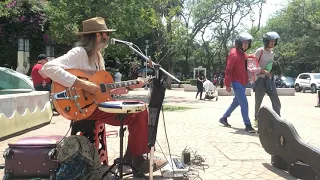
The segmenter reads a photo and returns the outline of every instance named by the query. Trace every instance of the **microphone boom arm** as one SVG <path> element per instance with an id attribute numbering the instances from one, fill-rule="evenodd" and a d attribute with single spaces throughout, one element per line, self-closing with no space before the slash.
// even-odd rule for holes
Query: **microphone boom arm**
<path id="1" fill-rule="evenodd" d="M 138 54 L 144 59 L 145 59 L 147 63 L 149 60 L 152 64 L 153 65 L 157 64 L 155 63 L 151 60 L 145 55 L 139 51 L 137 50 L 133 47 L 132 48 L 132 44 L 125 43 L 127 44 L 125 45 L 128 45 L 130 49 L 131 49 Z M 171 74 L 162 68 L 160 67 L 159 69 L 165 74 L 168 76 L 169 76 L 173 79 L 179 83 L 181 83 L 181 81 Z"/>

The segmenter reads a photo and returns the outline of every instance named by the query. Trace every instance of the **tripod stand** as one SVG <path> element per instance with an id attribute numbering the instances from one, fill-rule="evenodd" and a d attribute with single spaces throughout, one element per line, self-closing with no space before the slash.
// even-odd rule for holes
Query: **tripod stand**
<path id="1" fill-rule="evenodd" d="M 108 173 L 110 173 L 114 174 L 114 178 L 112 179 L 117 180 L 124 178 L 122 177 L 132 174 L 137 174 L 141 177 L 145 179 L 148 179 L 143 173 L 137 170 L 134 166 L 127 162 L 125 160 L 123 156 L 123 143 L 124 133 L 126 129 L 126 128 L 123 127 L 124 116 L 128 114 L 118 114 L 118 118 L 120 122 L 120 128 L 119 132 L 120 142 L 120 154 L 119 158 L 115 159 L 113 165 L 110 166 L 108 170 L 104 173 L 102 177 L 104 178 Z M 132 172 L 123 174 L 123 166 L 129 166 L 132 170 Z M 116 165 L 116 168 L 114 172 L 112 170 Z"/>

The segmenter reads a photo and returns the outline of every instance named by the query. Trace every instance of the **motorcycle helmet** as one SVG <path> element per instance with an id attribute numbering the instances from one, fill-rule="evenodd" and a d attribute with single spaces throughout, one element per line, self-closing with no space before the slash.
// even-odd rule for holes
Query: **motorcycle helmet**
<path id="1" fill-rule="evenodd" d="M 244 32 L 242 33 L 241 33 L 237 36 L 235 40 L 235 44 L 237 48 L 242 49 L 242 42 L 245 41 L 249 41 L 248 49 L 246 50 L 250 49 L 252 41 L 253 41 L 253 37 L 248 33 Z"/>
<path id="2" fill-rule="evenodd" d="M 278 39 L 280 39 L 280 37 L 277 32 L 267 32 L 267 33 L 263 35 L 263 43 L 265 47 L 268 47 L 269 45 L 269 41 L 271 40 L 275 40 L 275 42 L 274 46 L 278 45 L 277 44 Z"/>

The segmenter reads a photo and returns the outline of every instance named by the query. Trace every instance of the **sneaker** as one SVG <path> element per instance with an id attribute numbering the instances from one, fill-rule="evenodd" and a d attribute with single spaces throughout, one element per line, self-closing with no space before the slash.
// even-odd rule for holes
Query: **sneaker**
<path id="1" fill-rule="evenodd" d="M 219 122 L 225 126 L 226 127 L 231 127 L 231 126 L 228 122 L 227 118 L 223 117 L 221 118 L 220 118 Z"/>
<path id="2" fill-rule="evenodd" d="M 320 107 L 320 104 L 318 104 L 314 107 L 318 107 L 316 108 Z"/>
<path id="3" fill-rule="evenodd" d="M 258 127 L 258 119 L 254 119 L 253 127 L 254 125 L 254 127 Z"/>
<path id="4" fill-rule="evenodd" d="M 256 133 L 258 132 L 254 129 L 253 128 L 251 125 L 246 125 L 245 130 L 247 132 L 252 133 Z"/>

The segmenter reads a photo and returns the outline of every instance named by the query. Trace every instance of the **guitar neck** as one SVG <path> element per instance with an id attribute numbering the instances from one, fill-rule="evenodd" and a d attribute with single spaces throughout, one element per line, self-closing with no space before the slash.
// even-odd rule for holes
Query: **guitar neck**
<path id="1" fill-rule="evenodd" d="M 127 87 L 141 83 L 137 80 L 131 80 L 129 81 L 125 81 L 112 83 L 108 84 L 104 84 L 106 89 L 110 89 L 108 90 L 115 89 L 125 87 Z"/>

